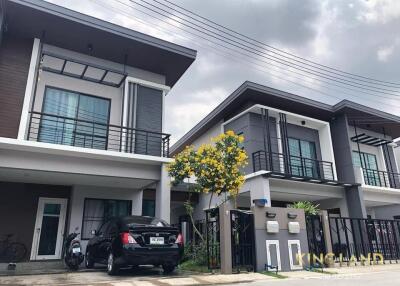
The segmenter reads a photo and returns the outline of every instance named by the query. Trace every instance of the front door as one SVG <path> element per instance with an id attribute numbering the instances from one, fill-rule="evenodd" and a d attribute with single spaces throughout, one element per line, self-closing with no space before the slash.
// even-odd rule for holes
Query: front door
<path id="1" fill-rule="evenodd" d="M 36 220 L 33 239 L 31 255 L 31 260 L 54 259 L 60 259 L 61 257 L 64 230 L 66 215 L 67 203 L 67 199 L 55 198 L 43 198 L 39 198 Z"/>

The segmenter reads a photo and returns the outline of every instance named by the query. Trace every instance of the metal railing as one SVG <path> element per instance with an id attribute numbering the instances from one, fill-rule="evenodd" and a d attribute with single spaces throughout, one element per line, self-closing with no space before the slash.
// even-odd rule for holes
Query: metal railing
<path id="1" fill-rule="evenodd" d="M 393 188 L 400 189 L 400 174 L 391 172 L 362 168 L 364 179 L 365 184 L 368 185 L 382 187 Z"/>
<path id="2" fill-rule="evenodd" d="M 107 150 L 156 156 L 169 157 L 169 151 L 170 135 L 163 133 L 115 125 L 104 123 L 45 113 L 31 111 L 30 116 L 27 140 L 64 145 L 74 146 L 94 149 Z"/>
<path id="3" fill-rule="evenodd" d="M 286 174 L 288 175 L 316 179 L 335 180 L 333 168 L 333 163 L 331 162 L 313 159 L 297 156 L 288 155 L 280 153 L 268 152 L 261 150 L 252 154 L 253 166 L 253 171 L 256 172 L 262 170 L 271 171 L 277 173 Z"/>

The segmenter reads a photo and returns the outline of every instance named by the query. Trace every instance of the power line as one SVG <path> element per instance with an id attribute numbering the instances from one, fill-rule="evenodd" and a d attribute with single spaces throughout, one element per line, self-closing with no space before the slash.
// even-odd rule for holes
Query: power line
<path id="1" fill-rule="evenodd" d="M 260 44 L 265 47 L 269 48 L 268 51 L 277 55 L 285 57 L 290 56 L 292 60 L 300 63 L 307 64 L 313 67 L 317 66 L 318 67 L 324 70 L 333 72 L 332 71 L 339 72 L 334 74 L 340 75 L 341 72 L 354 79 L 360 78 L 357 80 L 368 82 L 373 81 L 378 83 L 376 84 L 384 83 L 380 85 L 389 86 L 384 84 L 400 86 L 400 83 L 395 83 L 376 79 L 347 72 L 315 62 L 307 59 L 285 51 L 272 46 L 250 37 L 244 34 L 238 32 L 215 22 L 183 7 L 171 2 L 167 0 L 162 0 L 178 8 L 210 23 L 214 25 L 241 37 L 226 33 L 238 39 L 244 38 L 253 42 Z M 156 0 L 152 0 L 158 3 L 173 10 L 193 19 L 190 15 L 178 11 L 178 10 L 171 7 Z M 221 30 L 210 25 L 206 23 L 201 22 L 219 31 Z"/>
<path id="2" fill-rule="evenodd" d="M 138 11 L 144 14 L 174 27 L 183 31 L 188 34 L 193 35 L 200 38 L 229 50 L 247 57 L 253 58 L 257 60 L 258 61 L 260 61 L 259 59 L 245 53 L 236 50 L 226 46 L 218 42 L 213 41 L 201 35 L 195 34 L 186 30 L 179 26 L 174 25 L 174 24 L 151 14 L 147 12 L 141 10 L 135 7 L 129 5 L 121 1 L 117 0 L 114 0 L 121 4 L 128 7 L 132 8 L 136 11 Z M 292 73 L 298 74 L 305 77 L 317 80 L 323 83 L 325 83 L 336 86 L 343 89 L 352 90 L 354 91 L 354 89 L 344 86 L 338 85 L 334 83 L 322 80 L 323 79 L 317 79 L 290 69 L 288 69 L 284 71 L 286 71 Z M 389 97 L 381 95 L 377 95 L 367 91 L 363 91 L 364 93 L 393 100 L 394 98 Z M 268 64 L 272 66 L 275 66 L 281 69 L 282 69 L 282 67 L 272 64 L 266 61 L 261 60 L 261 62 L 263 62 Z M 303 78 L 300 80 L 304 80 Z M 394 95 L 392 96 L 396 96 L 398 95 Z M 380 100 L 379 103 L 381 103 Z M 334 97 L 337 98 L 339 97 Z"/>
<path id="3" fill-rule="evenodd" d="M 283 65 L 288 66 L 307 73 L 346 85 L 352 86 L 358 88 L 362 90 L 367 90 L 395 96 L 400 96 L 400 94 L 395 94 L 391 92 L 397 93 L 399 91 L 383 88 L 377 88 L 373 86 L 360 83 L 345 79 L 340 78 L 320 72 L 315 72 L 309 68 L 305 68 L 297 64 L 292 63 L 286 60 L 276 58 L 242 43 L 231 39 L 225 36 L 217 34 L 204 27 L 199 28 L 192 22 L 184 19 L 163 9 L 144 0 L 138 0 L 156 8 L 154 9 L 149 7 L 138 2 L 134 0 L 128 0 L 131 2 L 155 13 L 172 20 L 191 29 L 206 35 L 209 37 L 216 39 L 227 44 L 245 51 L 256 55 L 273 61 Z M 171 18 L 170 16 L 158 11 L 159 10 L 165 12 L 173 16 L 175 16 Z M 187 22 L 191 24 L 187 24 Z M 201 31 L 203 30 L 207 32 Z"/>
<path id="4" fill-rule="evenodd" d="M 299 83 L 295 81 L 291 81 L 286 77 L 280 77 L 272 74 L 270 70 L 263 70 L 267 68 L 257 63 L 252 62 L 252 64 L 262 67 L 264 69 L 256 69 L 262 72 L 270 74 L 271 76 L 280 80 L 286 81 L 301 87 L 306 88 L 318 93 L 337 99 L 341 100 L 344 99 L 321 91 L 317 89 Z M 119 12 L 131 18 L 134 15 L 126 12 L 126 10 L 117 9 L 113 6 L 105 7 L 98 3 L 94 2 L 106 10 L 110 9 L 119 10 Z M 148 20 L 144 21 L 138 21 L 145 25 L 149 25 L 150 24 L 153 29 L 156 25 L 160 29 L 157 29 L 165 33 L 165 27 L 160 28 L 160 26 L 156 24 L 149 22 Z M 231 54 L 224 51 L 220 53 L 224 57 L 231 58 L 236 61 L 238 60 L 237 56 Z M 135 12 L 136 11 L 161 21 L 163 20 L 148 13 L 141 10 L 135 8 Z M 193 40 L 193 38 L 183 36 L 179 34 L 169 32 L 170 35 L 177 36 L 186 39 Z M 181 29 L 186 33 L 188 33 L 193 36 L 194 34 L 182 29 L 181 27 L 177 27 L 170 22 L 164 22 L 171 25 L 176 28 Z M 214 43 L 234 52 L 239 53 L 238 51 L 230 49 L 230 48 L 218 43 Z M 340 91 L 341 93 L 356 97 L 362 98 L 362 97 L 352 94 L 347 93 Z M 133 7 L 125 3 L 115 0 L 121 4 L 133 8 Z M 383 102 L 371 99 L 368 100 L 377 102 L 381 104 Z M 204 46 L 195 41 L 193 42 L 197 45 Z M 342 86 L 339 86 L 340 88 L 345 89 L 350 89 Z M 395 106 L 400 107 L 400 105 L 393 104 L 390 106 Z M 135 15 L 135 20 L 141 19 Z M 201 36 L 195 35 L 203 39 L 208 40 Z M 248 60 L 245 61 L 243 60 L 244 63 L 248 64 Z M 215 52 L 219 50 L 213 49 L 212 52 Z M 246 57 L 252 57 L 248 55 L 244 54 Z M 285 70 L 285 72 L 295 72 L 291 71 Z M 205 48 L 211 50 L 208 46 Z M 299 79 L 304 81 L 303 77 Z M 320 86 L 328 89 L 328 87 Z M 228 53 L 231 57 L 227 56 Z"/>

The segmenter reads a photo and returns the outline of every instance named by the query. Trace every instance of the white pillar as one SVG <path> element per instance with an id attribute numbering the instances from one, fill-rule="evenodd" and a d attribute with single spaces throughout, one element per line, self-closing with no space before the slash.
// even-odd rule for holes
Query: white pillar
<path id="1" fill-rule="evenodd" d="M 26 135 L 27 131 L 29 116 L 30 107 L 34 91 L 35 83 L 36 79 L 36 70 L 40 60 L 40 40 L 37 38 L 35 38 L 33 44 L 32 52 L 26 85 L 26 86 L 23 104 L 20 121 L 18 135 L 18 140 L 24 140 Z"/>
<path id="2" fill-rule="evenodd" d="M 169 223 L 170 221 L 170 207 L 171 197 L 170 178 L 168 175 L 167 169 L 166 168 L 166 164 L 162 164 L 161 169 L 161 175 L 160 180 L 157 184 L 156 189 L 156 199 L 155 208 L 156 206 L 155 215 L 156 217 L 164 220 Z"/>
<path id="3" fill-rule="evenodd" d="M 141 216 L 142 214 L 143 195 L 143 190 L 139 190 L 139 191 L 134 190 L 135 194 L 136 194 L 135 199 L 132 200 L 132 215 L 136 215 Z"/>
<path id="4" fill-rule="evenodd" d="M 248 184 L 247 189 L 251 190 L 250 191 L 250 194 L 251 206 L 255 206 L 253 200 L 258 199 L 267 199 L 267 201 L 266 206 L 270 207 L 271 205 L 270 187 L 269 183 L 269 179 L 264 177 L 261 175 L 248 179 L 247 184 Z"/>

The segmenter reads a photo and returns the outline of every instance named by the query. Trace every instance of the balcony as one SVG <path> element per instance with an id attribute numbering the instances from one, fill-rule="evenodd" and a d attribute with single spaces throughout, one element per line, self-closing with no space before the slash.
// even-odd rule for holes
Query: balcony
<path id="1" fill-rule="evenodd" d="M 273 176 L 277 177 L 281 177 L 318 182 L 319 183 L 336 181 L 333 169 L 333 163 L 319 160 L 296 156 L 292 156 L 280 153 L 270 153 L 262 150 L 252 153 L 253 165 L 253 171 L 256 172 L 261 170 L 270 171 Z"/>
<path id="2" fill-rule="evenodd" d="M 362 172 L 364 180 L 364 184 L 367 185 L 372 186 L 389 188 L 400 189 L 400 174 L 391 172 L 362 168 Z"/>
<path id="3" fill-rule="evenodd" d="M 102 123 L 62 116 L 39 112 L 31 111 L 30 116 L 27 140 L 41 142 L 64 145 L 74 146 L 93 149 L 106 150 L 121 152 L 156 156 L 169 157 L 169 153 L 170 135 L 163 133 Z"/>

